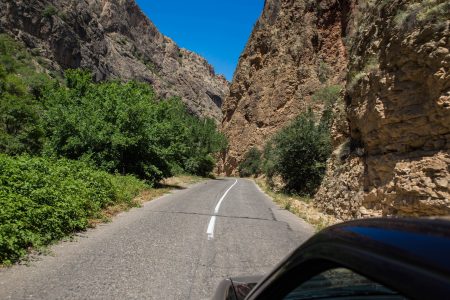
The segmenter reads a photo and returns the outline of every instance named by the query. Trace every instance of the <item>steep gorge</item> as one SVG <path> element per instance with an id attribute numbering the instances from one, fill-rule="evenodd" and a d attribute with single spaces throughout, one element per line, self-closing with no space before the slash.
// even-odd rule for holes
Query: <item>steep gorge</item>
<path id="1" fill-rule="evenodd" d="M 309 1 L 267 0 L 263 13 L 254 30 L 240 61 L 223 108 L 223 129 L 230 140 L 229 151 L 223 156 L 220 171 L 227 174 L 234 174 L 245 153 L 252 147 L 263 147 L 265 141 L 302 111 L 309 107 L 320 113 L 322 107 L 312 99 L 313 94 L 323 87 L 332 84 L 344 85 L 341 101 L 335 104 L 335 116 L 332 131 L 334 151 L 328 163 L 328 172 L 313 202 L 321 209 L 342 219 L 386 215 L 450 215 L 450 86 L 450 40 L 449 1 L 441 0 L 412 1 L 402 0 L 387 1 L 379 0 L 329 0 Z"/>
<path id="2" fill-rule="evenodd" d="M 322 105 L 311 100 L 314 92 L 323 86 L 343 83 L 347 64 L 347 56 L 343 38 L 346 31 L 350 1 L 323 0 L 318 7 L 314 2 L 296 1 L 267 0 L 264 10 L 254 29 L 249 41 L 241 57 L 230 88 L 230 95 L 226 98 L 223 108 L 223 129 L 230 141 L 230 149 L 222 159 L 219 170 L 227 175 L 235 174 L 237 166 L 248 149 L 255 146 L 261 148 L 267 139 L 302 111 L 312 106 L 315 110 L 321 110 Z"/>
<path id="3" fill-rule="evenodd" d="M 221 109 L 223 99 L 228 92 L 228 83 L 224 77 L 216 74 L 207 61 L 195 53 L 179 47 L 169 38 L 161 34 L 155 26 L 142 12 L 134 0 L 7 0 L 0 2 L 0 31 L 8 34 L 24 42 L 33 54 L 40 57 L 40 65 L 51 72 L 59 73 L 68 68 L 85 68 L 93 71 L 96 80 L 112 79 L 145 81 L 151 83 L 161 98 L 180 96 L 191 111 L 197 115 L 210 117 L 220 120 L 222 116 Z"/>

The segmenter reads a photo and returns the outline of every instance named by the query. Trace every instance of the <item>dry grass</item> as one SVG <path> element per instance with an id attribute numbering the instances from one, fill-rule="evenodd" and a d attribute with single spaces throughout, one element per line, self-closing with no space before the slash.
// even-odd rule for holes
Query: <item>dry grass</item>
<path id="1" fill-rule="evenodd" d="M 407 5 L 405 9 L 399 11 L 394 19 L 397 28 L 410 27 L 427 23 L 431 24 L 444 25 L 448 20 L 448 12 L 450 9 L 450 2 L 447 0 L 414 0 Z"/>
<path id="2" fill-rule="evenodd" d="M 318 231 L 326 227 L 342 222 L 342 221 L 332 216 L 319 211 L 312 203 L 312 199 L 293 195 L 288 195 L 283 193 L 277 192 L 272 191 L 263 178 L 256 178 L 255 181 L 267 195 L 271 197 L 276 204 L 285 209 L 291 212 L 304 220 L 309 223 Z"/>
<path id="3" fill-rule="evenodd" d="M 104 209 L 101 214 L 101 217 L 97 219 L 93 219 L 89 220 L 89 226 L 93 228 L 102 223 L 110 222 L 112 218 L 120 213 L 128 210 L 134 207 L 140 207 L 145 203 L 160 197 L 171 192 L 172 191 L 178 189 L 182 189 L 186 188 L 191 185 L 205 180 L 205 178 L 200 177 L 196 176 L 186 175 L 180 175 L 163 180 L 160 187 L 146 189 L 140 192 L 138 196 L 134 198 L 131 204 L 127 203 L 122 203 L 110 206 Z"/>
<path id="4" fill-rule="evenodd" d="M 186 188 L 190 185 L 203 181 L 205 178 L 197 176 L 187 175 L 180 175 L 174 177 L 168 178 L 162 181 L 162 185 L 165 186 L 177 188 L 179 189 Z"/>

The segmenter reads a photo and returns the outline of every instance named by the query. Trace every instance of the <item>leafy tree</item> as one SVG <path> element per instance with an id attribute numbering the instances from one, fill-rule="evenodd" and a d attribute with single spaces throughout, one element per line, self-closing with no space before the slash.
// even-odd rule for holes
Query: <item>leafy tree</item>
<path id="1" fill-rule="evenodd" d="M 211 171 L 214 166 L 211 154 L 221 149 L 224 139 L 218 132 L 212 120 L 200 120 L 188 114 L 182 102 L 176 98 L 158 102 L 152 89 L 147 84 L 132 82 L 127 83 L 113 82 L 93 83 L 90 73 L 78 70 L 68 70 L 66 74 L 67 87 L 50 90 L 45 97 L 45 120 L 48 131 L 48 142 L 45 149 L 46 154 L 53 154 L 73 159 L 82 159 L 91 162 L 98 167 L 111 172 L 132 173 L 154 182 L 172 175 L 178 170 L 183 170 L 197 174 L 203 175 Z"/>
<path id="2" fill-rule="evenodd" d="M 40 152 L 43 144 L 44 133 L 41 120 L 42 108 L 39 101 L 44 91 L 51 83 L 49 77 L 44 74 L 39 74 L 32 66 L 31 56 L 24 50 L 22 46 L 9 37 L 4 34 L 0 36 L 0 152 L 11 154 L 15 155 L 26 152 L 35 154 Z"/>
<path id="3" fill-rule="evenodd" d="M 275 135 L 266 147 L 270 149 L 267 153 L 265 159 L 266 171 L 271 176 L 276 175 L 280 175 L 285 183 L 286 191 L 310 195 L 314 193 L 320 184 L 326 169 L 326 162 L 331 153 L 331 144 L 329 131 L 329 127 L 325 125 L 321 122 L 317 124 L 313 113 L 310 109 L 309 111 L 300 115 L 288 126 L 283 129 Z"/>
<path id="4" fill-rule="evenodd" d="M 244 177 L 248 177 L 254 175 L 259 175 L 261 172 L 261 156 L 262 154 L 260 150 L 255 147 L 252 147 L 245 155 L 243 160 L 239 165 L 238 169 L 240 176 Z"/>
<path id="5" fill-rule="evenodd" d="M 184 163 L 184 169 L 189 173 L 190 173 L 202 176 L 206 176 L 213 171 L 215 164 L 215 160 L 212 155 L 227 148 L 227 141 L 225 136 L 218 131 L 215 122 L 211 119 L 198 120 L 197 118 L 190 116 L 190 120 L 188 123 L 189 132 L 188 147 L 189 150 L 188 155 Z"/>

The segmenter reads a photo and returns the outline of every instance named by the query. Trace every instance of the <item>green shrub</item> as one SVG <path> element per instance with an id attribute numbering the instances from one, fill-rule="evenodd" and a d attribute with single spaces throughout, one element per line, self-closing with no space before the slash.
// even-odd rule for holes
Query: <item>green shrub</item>
<path id="1" fill-rule="evenodd" d="M 46 18 L 51 18 L 53 16 L 58 14 L 58 11 L 56 7 L 52 5 L 47 5 L 42 12 L 42 16 Z"/>
<path id="2" fill-rule="evenodd" d="M 185 171 L 191 174 L 192 174 L 205 177 L 209 176 L 210 174 L 213 170 L 215 166 L 215 162 L 214 158 L 210 155 L 205 155 L 207 156 L 200 156 L 188 158 L 186 162 L 185 163 Z"/>
<path id="3" fill-rule="evenodd" d="M 314 115 L 311 110 L 298 116 L 289 126 L 284 128 L 274 136 L 266 147 L 268 153 L 264 155 L 264 162 L 266 174 L 270 177 L 276 175 L 280 175 L 285 183 L 285 188 L 287 192 L 298 193 L 305 195 L 311 195 L 315 193 L 321 182 L 326 169 L 326 162 L 331 153 L 331 142 L 329 130 L 329 118 L 323 117 L 317 125 Z"/>
<path id="4" fill-rule="evenodd" d="M 332 74 L 332 70 L 330 66 L 326 63 L 322 61 L 320 61 L 318 66 L 317 68 L 317 72 L 318 78 L 321 83 L 325 83 L 330 77 Z"/>
<path id="5" fill-rule="evenodd" d="M 111 175 L 105 172 L 95 170 L 83 163 L 66 160 L 57 160 L 24 156 L 14 158 L 0 153 L 0 263 L 10 263 L 19 259 L 26 254 L 28 248 L 44 246 L 76 231 L 87 229 L 89 218 L 98 218 L 102 208 L 112 204 L 121 203 L 132 205 L 132 200 L 146 185 L 142 182 L 130 176 Z"/>
<path id="6" fill-rule="evenodd" d="M 135 197 L 136 197 L 144 190 L 151 187 L 143 181 L 131 175 L 123 175 L 115 174 L 108 176 L 112 184 L 114 191 L 114 204 L 122 203 L 130 206 L 134 206 L 135 204 L 133 201 Z"/>
<path id="7" fill-rule="evenodd" d="M 339 97 L 340 93 L 342 89 L 342 86 L 338 85 L 330 85 L 332 86 L 327 86 L 320 89 L 316 91 L 316 92 L 313 96 L 313 100 L 322 103 L 326 105 L 331 105 L 335 103 Z"/>
<path id="8" fill-rule="evenodd" d="M 201 120 L 190 115 L 181 101 L 175 98 L 159 102 L 149 84 L 131 82 L 127 83 L 113 82 L 93 83 L 90 73 L 77 70 L 68 70 L 66 74 L 67 87 L 56 88 L 48 91 L 45 98 L 45 123 L 48 134 L 48 141 L 45 148 L 45 153 L 73 159 L 83 159 L 106 171 L 134 174 L 153 183 L 172 175 L 174 170 L 189 168 L 190 172 L 201 175 L 212 169 L 210 155 L 222 149 L 226 144 L 224 136 L 218 132 L 214 120 Z M 198 167 L 193 167 L 192 160 L 198 161 Z"/>
<path id="9" fill-rule="evenodd" d="M 51 85 L 51 80 L 44 74 L 37 73 L 33 66 L 31 56 L 24 50 L 23 46 L 4 34 L 0 34 L 0 152 L 6 153 L 14 155 L 24 153 L 38 153 L 41 151 L 44 139 L 44 132 L 41 119 L 42 109 L 40 101 L 45 89 Z"/>
<path id="10" fill-rule="evenodd" d="M 245 155 L 243 161 L 239 164 L 238 168 L 239 174 L 242 177 L 248 177 L 254 175 L 259 175 L 261 172 L 261 156 L 262 154 L 260 150 L 254 147 L 253 146 Z"/>
<path id="11" fill-rule="evenodd" d="M 447 0 L 411 0 L 401 9 L 398 10 L 397 14 L 394 18 L 395 25 L 398 29 L 407 28 L 411 28 L 418 25 L 431 24 L 441 26 L 445 26 L 445 24 L 448 19 L 448 13 L 450 10 L 450 2 Z"/>
<path id="12" fill-rule="evenodd" d="M 185 118 L 181 127 L 185 129 L 185 134 L 182 138 L 184 142 L 182 147 L 187 151 L 178 151 L 182 154 L 176 160 L 185 171 L 191 174 L 201 176 L 209 176 L 215 166 L 215 161 L 212 155 L 227 148 L 227 140 L 225 136 L 218 131 L 216 123 L 211 119 L 199 119 L 190 115 L 185 115 Z"/>
<path id="13" fill-rule="evenodd" d="M 262 167 L 262 171 L 267 177 L 267 179 L 271 180 L 271 179 L 275 174 L 275 151 L 273 143 L 273 139 L 272 137 L 265 145 L 264 150 L 262 156 L 262 161 L 261 163 Z"/>

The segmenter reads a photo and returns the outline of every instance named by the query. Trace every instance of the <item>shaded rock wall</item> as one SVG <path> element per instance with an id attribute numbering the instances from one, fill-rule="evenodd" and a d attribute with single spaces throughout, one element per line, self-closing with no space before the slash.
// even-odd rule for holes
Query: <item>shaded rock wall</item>
<path id="1" fill-rule="evenodd" d="M 180 96 L 192 112 L 200 116 L 208 116 L 220 120 L 222 116 L 220 107 L 224 97 L 228 92 L 228 83 L 223 76 L 217 76 L 206 60 L 194 53 L 178 47 L 173 41 L 161 34 L 153 24 L 142 12 L 133 0 L 6 0 L 0 2 L 0 32 L 5 32 L 23 41 L 33 52 L 49 59 L 44 62 L 46 69 L 58 72 L 68 68 L 86 68 L 93 71 L 97 80 L 116 78 L 123 80 L 132 79 L 151 83 L 160 97 Z"/>
<path id="2" fill-rule="evenodd" d="M 446 1 L 427 1 L 412 7 L 414 1 L 379 1 L 361 11 L 358 31 L 353 37 L 346 95 L 347 117 L 349 124 L 349 140 L 338 148 L 329 164 L 328 174 L 316 198 L 316 202 L 322 208 L 343 218 L 386 215 L 450 215 L 450 63 L 450 39 L 449 3 L 444 7 Z M 349 147 L 349 157 L 339 157 L 343 147 Z M 447 10 L 438 12 L 439 6 Z M 431 5 L 425 8 L 427 2 Z"/>
<path id="3" fill-rule="evenodd" d="M 317 112 L 322 109 L 321 105 L 312 101 L 312 96 L 317 89 L 326 85 L 340 83 L 344 81 L 347 64 L 346 51 L 343 41 L 347 25 L 350 2 L 334 0 L 322 1 L 318 4 L 313 1 L 267 0 L 262 15 L 256 25 L 245 49 L 240 58 L 230 89 L 230 93 L 223 106 L 224 117 L 222 127 L 230 142 L 229 151 L 221 157 L 219 172 L 229 175 L 236 173 L 236 169 L 246 152 L 253 146 L 262 148 L 266 140 L 301 112 L 312 106 Z"/>

